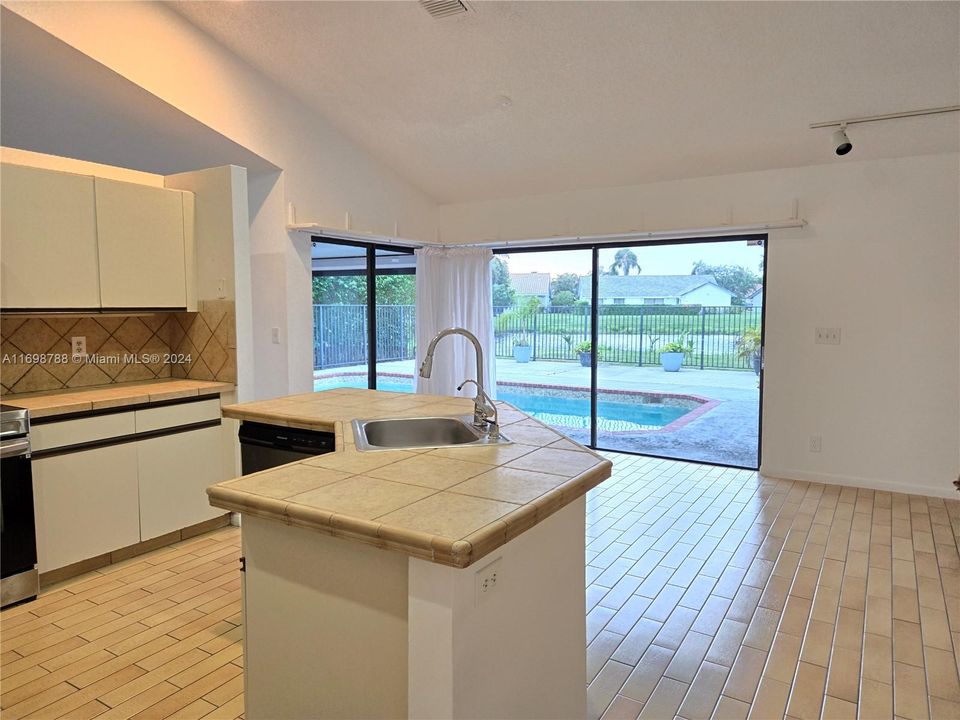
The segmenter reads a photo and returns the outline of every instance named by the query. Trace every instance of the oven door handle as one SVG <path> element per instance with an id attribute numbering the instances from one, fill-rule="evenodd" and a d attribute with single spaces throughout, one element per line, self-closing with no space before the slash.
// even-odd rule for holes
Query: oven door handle
<path id="1" fill-rule="evenodd" d="M 30 451 L 30 443 L 27 438 L 0 442 L 0 458 L 16 457 L 22 455 L 28 455 Z"/>

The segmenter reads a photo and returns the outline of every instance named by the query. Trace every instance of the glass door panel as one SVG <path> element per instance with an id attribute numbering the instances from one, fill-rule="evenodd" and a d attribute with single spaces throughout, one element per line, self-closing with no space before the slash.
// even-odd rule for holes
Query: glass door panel
<path id="1" fill-rule="evenodd" d="M 759 404 L 759 344 L 762 316 L 764 246 L 741 240 L 694 242 L 599 249 L 597 447 L 688 460 L 754 468 L 758 466 Z"/>
<path id="2" fill-rule="evenodd" d="M 323 390 L 338 387 L 368 387 L 368 356 L 367 305 L 366 252 L 364 248 L 328 242 L 314 242 L 312 251 L 314 340 L 313 344 L 314 390 Z"/>
<path id="3" fill-rule="evenodd" d="M 415 323 L 416 259 L 413 254 L 385 250 L 377 248 L 375 261 L 376 331 L 376 385 L 378 390 L 401 392 L 413 392 L 415 365 Z"/>
<path id="4" fill-rule="evenodd" d="M 590 361 L 591 319 L 591 249 L 513 252 L 496 255 L 493 262 L 493 291 L 497 398 L 507 402 L 582 443 L 590 443 L 591 374 Z"/>

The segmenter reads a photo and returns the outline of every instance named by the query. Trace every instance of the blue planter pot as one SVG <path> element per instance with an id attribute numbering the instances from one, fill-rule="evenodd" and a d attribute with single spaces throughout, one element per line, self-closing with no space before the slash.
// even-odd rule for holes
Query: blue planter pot
<path id="1" fill-rule="evenodd" d="M 592 361 L 592 352 L 579 352 L 579 362 L 582 367 L 591 367 Z"/>
<path id="2" fill-rule="evenodd" d="M 514 346 L 513 353 L 516 362 L 521 363 L 529 363 L 532 355 L 532 346 Z"/>
<path id="3" fill-rule="evenodd" d="M 677 372 L 680 370 L 684 357 L 684 353 L 675 353 L 665 352 L 660 355 L 661 362 L 663 369 L 667 372 Z"/>

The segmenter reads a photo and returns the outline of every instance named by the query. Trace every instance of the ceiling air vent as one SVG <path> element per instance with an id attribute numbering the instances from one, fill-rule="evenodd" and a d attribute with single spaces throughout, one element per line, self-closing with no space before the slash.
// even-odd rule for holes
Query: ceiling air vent
<path id="1" fill-rule="evenodd" d="M 434 18 L 440 19 L 468 12 L 469 10 L 468 6 L 460 0 L 420 0 L 419 4 Z"/>

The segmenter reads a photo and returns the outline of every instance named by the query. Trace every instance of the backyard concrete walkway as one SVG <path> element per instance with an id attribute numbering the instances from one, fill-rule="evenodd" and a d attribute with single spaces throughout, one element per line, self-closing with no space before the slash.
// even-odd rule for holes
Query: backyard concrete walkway
<path id="1" fill-rule="evenodd" d="M 624 434 L 599 433 L 598 444 L 601 448 L 754 468 L 757 464 L 759 400 L 758 379 L 754 373 L 746 371 L 703 370 L 685 367 L 676 373 L 667 373 L 658 366 L 640 367 L 600 363 L 597 383 L 600 390 L 630 390 L 660 393 L 692 394 L 718 401 L 717 405 L 699 417 L 674 430 Z M 573 362 L 535 361 L 523 364 L 510 359 L 496 359 L 497 382 L 559 386 L 586 389 L 590 388 L 590 369 Z M 415 363 L 408 361 L 378 363 L 378 373 L 413 376 Z M 363 381 L 365 365 L 316 371 L 315 376 L 322 376 L 358 373 L 357 380 Z M 589 433 L 582 431 L 565 431 L 579 442 L 589 442 Z"/>

